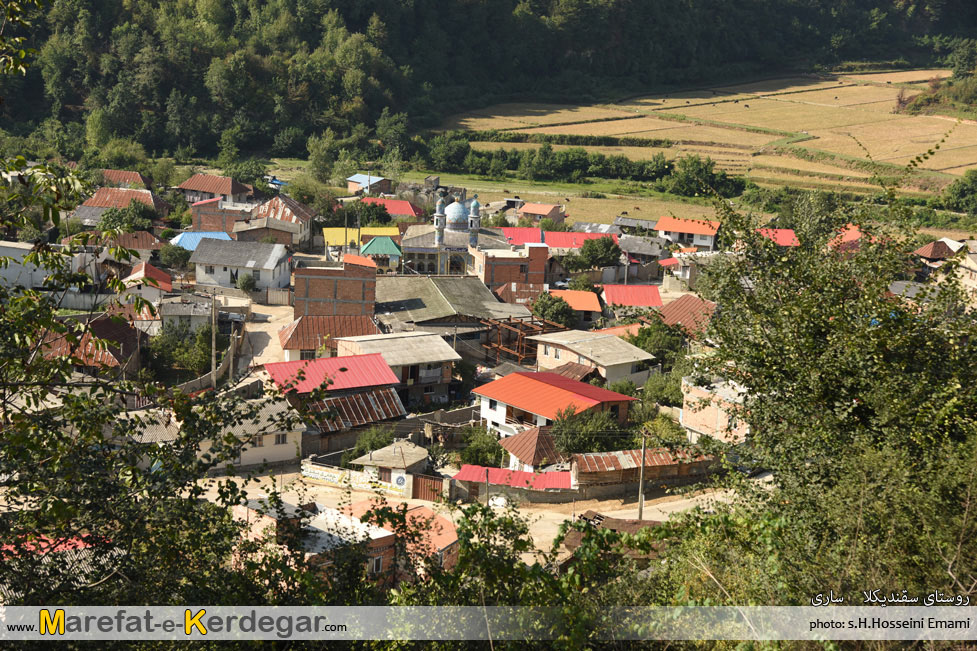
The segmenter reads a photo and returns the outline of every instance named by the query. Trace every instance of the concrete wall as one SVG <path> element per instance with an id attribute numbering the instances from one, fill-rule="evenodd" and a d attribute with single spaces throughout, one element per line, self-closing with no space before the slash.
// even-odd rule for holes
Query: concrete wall
<path id="1" fill-rule="evenodd" d="M 289 264 L 287 258 L 283 258 L 274 269 L 258 269 L 231 266 L 196 264 L 195 279 L 196 283 L 202 285 L 216 285 L 226 287 L 236 287 L 237 280 L 235 279 L 247 274 L 254 276 L 257 271 L 261 277 L 256 279 L 257 289 L 279 288 L 288 287 L 290 282 Z M 211 273 L 206 272 L 208 268 L 212 269 Z"/>
<path id="2" fill-rule="evenodd" d="M 306 480 L 331 486 L 343 488 L 349 487 L 372 491 L 378 489 L 385 493 L 404 498 L 411 498 L 413 476 L 401 470 L 391 469 L 391 482 L 381 482 L 375 474 L 331 466 L 319 465 L 307 459 L 302 462 L 301 473 Z"/>
<path id="3" fill-rule="evenodd" d="M 695 443 L 703 434 L 728 443 L 738 443 L 743 441 L 749 433 L 749 426 L 742 420 L 735 419 L 735 412 L 738 408 L 737 404 L 720 398 L 705 388 L 683 381 L 682 385 L 683 395 L 683 406 L 680 416 L 680 424 L 685 427 L 689 435 L 690 442 Z"/>

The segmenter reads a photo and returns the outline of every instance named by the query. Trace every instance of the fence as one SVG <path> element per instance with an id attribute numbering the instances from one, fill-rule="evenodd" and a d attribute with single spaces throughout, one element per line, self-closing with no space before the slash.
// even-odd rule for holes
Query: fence
<path id="1" fill-rule="evenodd" d="M 216 380 L 220 381 L 228 371 L 230 366 L 237 355 L 243 335 L 236 335 L 232 334 L 230 337 L 230 344 L 216 370 Z M 188 394 L 199 391 L 212 385 L 211 375 L 209 372 L 204 375 L 177 386 L 175 388 L 183 393 Z"/>
<path id="2" fill-rule="evenodd" d="M 266 305 L 293 305 L 293 292 L 289 289 L 280 289 L 266 288 Z"/>

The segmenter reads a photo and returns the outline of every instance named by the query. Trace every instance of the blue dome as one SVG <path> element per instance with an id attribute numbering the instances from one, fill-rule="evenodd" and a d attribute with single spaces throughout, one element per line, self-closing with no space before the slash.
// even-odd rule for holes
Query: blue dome
<path id="1" fill-rule="evenodd" d="M 477 198 L 479 196 L 476 194 L 471 202 L 470 207 L 470 214 L 473 216 L 480 216 L 480 207 L 481 205 Z"/>
<path id="2" fill-rule="evenodd" d="M 459 231 L 467 231 L 468 227 L 468 216 L 464 207 L 461 202 L 454 202 L 446 207 L 444 212 L 446 216 L 446 226 L 448 230 Z"/>

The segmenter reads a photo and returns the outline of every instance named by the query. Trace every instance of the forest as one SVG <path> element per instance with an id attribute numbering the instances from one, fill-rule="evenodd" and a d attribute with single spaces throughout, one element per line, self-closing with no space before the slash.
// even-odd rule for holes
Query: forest
<path id="1" fill-rule="evenodd" d="M 406 115 L 411 133 L 433 124 L 444 114 L 507 99 L 595 100 L 657 86 L 686 85 L 695 81 L 875 61 L 897 66 L 947 60 L 977 25 L 977 6 L 965 0 L 857 0 L 830 4 L 815 0 L 669 0 L 641 3 L 624 0 L 469 0 L 448 4 L 426 0 L 159 0 L 58 0 L 28 3 L 30 26 L 12 26 L 7 36 L 25 36 L 38 52 L 27 73 L 0 78 L 0 123 L 8 136 L 6 150 L 29 136 L 49 149 L 38 154 L 77 160 L 85 147 L 101 146 L 114 137 L 136 140 L 153 156 L 210 156 L 233 146 L 241 153 L 304 157 L 310 153 L 309 138 L 321 134 L 352 143 L 371 137 L 382 113 Z"/>

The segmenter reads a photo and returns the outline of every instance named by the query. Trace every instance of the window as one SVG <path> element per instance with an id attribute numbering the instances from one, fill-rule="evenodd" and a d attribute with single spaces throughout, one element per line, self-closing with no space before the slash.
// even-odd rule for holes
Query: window
<path id="1" fill-rule="evenodd" d="M 521 264 L 519 268 L 519 272 L 520 274 L 524 274 L 528 273 L 528 265 L 524 264 Z"/>
<path id="2" fill-rule="evenodd" d="M 496 410 L 498 405 L 498 401 L 494 399 L 490 399 L 489 402 L 489 406 L 490 410 Z"/>
<path id="3" fill-rule="evenodd" d="M 373 574 L 378 574 L 382 573 L 383 561 L 382 557 L 374 557 L 372 560 L 372 566 L 371 570 Z"/>
<path id="4" fill-rule="evenodd" d="M 618 419 L 619 417 L 619 409 L 620 409 L 618 405 L 612 405 L 609 410 L 610 414 L 614 419 Z"/>
<path id="5" fill-rule="evenodd" d="M 311 360 L 315 359 L 315 350 L 301 350 L 300 355 L 300 360 Z"/>
<path id="6" fill-rule="evenodd" d="M 205 273 L 208 274 L 213 274 L 214 272 L 214 267 L 209 265 L 205 266 Z"/>
<path id="7" fill-rule="evenodd" d="M 554 347 L 553 351 L 554 357 L 554 359 L 560 360 L 560 349 Z"/>
<path id="8" fill-rule="evenodd" d="M 228 269 L 225 265 L 223 268 L 224 273 L 225 272 L 229 271 L 228 270 Z"/>
<path id="9" fill-rule="evenodd" d="M 287 433 L 279 433 L 275 435 L 275 445 L 283 445 L 287 443 Z"/>
<path id="10" fill-rule="evenodd" d="M 264 447 L 264 436 L 262 435 L 257 435 L 254 439 L 254 447 Z"/>
<path id="11" fill-rule="evenodd" d="M 544 344 L 543 347 L 543 352 L 544 356 L 548 356 L 549 354 L 549 346 L 546 344 Z"/>
<path id="12" fill-rule="evenodd" d="M 583 321 L 588 322 L 592 321 L 592 312 L 590 311 L 584 311 L 583 314 Z"/>
<path id="13" fill-rule="evenodd" d="M 259 281 L 260 279 L 260 270 L 254 270 L 252 274 L 252 275 L 255 281 Z"/>
<path id="14" fill-rule="evenodd" d="M 424 387 L 424 394 L 433 394 L 434 392 L 434 386 L 430 385 Z"/>

